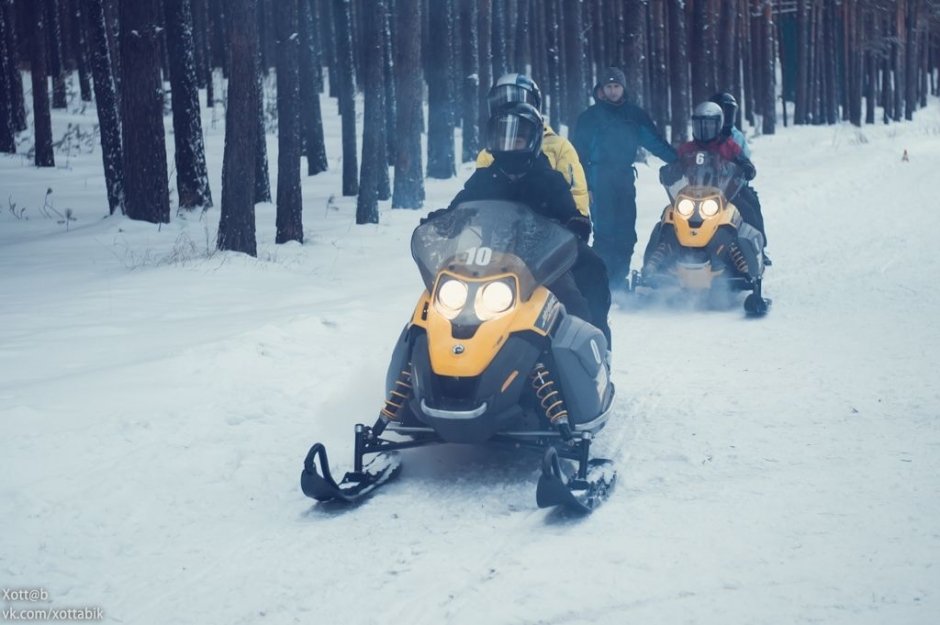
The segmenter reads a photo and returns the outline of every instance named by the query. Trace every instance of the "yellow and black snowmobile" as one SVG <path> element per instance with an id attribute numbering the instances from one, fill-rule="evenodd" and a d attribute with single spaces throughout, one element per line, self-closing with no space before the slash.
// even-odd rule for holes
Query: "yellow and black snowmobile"
<path id="1" fill-rule="evenodd" d="M 331 476 L 324 446 L 316 443 L 307 454 L 301 479 L 303 493 L 319 501 L 353 502 L 395 476 L 401 468 L 397 450 L 439 443 L 500 443 L 542 452 L 542 472 L 536 492 L 539 507 L 562 505 L 587 511 L 604 500 L 616 476 L 611 461 L 589 457 L 590 442 L 607 422 L 615 391 L 610 379 L 608 346 L 601 330 L 569 313 L 546 286 L 569 270 L 577 258 L 577 240 L 568 230 L 515 202 L 473 200 L 439 213 L 413 231 L 411 248 L 426 288 L 394 349 L 386 380 L 387 402 L 373 426 L 355 426 L 354 468 L 339 484 Z"/>
<path id="2" fill-rule="evenodd" d="M 632 283 L 636 290 L 679 290 L 685 293 L 704 296 L 711 302 L 726 302 L 734 292 L 751 291 L 744 303 L 745 312 L 754 317 L 767 313 L 771 301 L 762 297 L 762 279 L 765 266 L 763 251 L 763 236 L 756 228 L 745 222 L 731 200 L 746 182 L 742 168 L 712 152 L 701 151 L 688 154 L 661 169 L 660 177 L 671 200 L 664 210 L 660 221 L 654 228 L 644 255 L 644 265 L 641 273 L 634 272 Z"/>

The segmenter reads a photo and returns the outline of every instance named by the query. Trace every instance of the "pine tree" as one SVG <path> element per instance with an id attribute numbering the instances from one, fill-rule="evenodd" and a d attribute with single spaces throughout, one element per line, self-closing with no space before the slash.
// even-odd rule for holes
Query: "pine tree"
<path id="1" fill-rule="evenodd" d="M 319 49 L 317 27 L 312 14 L 312 0 L 300 0 L 300 28 L 301 36 L 300 59 L 300 95 L 301 117 L 304 141 L 304 151 L 307 161 L 307 175 L 315 175 L 328 169 L 320 104 L 320 83 L 318 53 Z"/>
<path id="2" fill-rule="evenodd" d="M 164 96 L 161 75 L 162 62 L 159 42 L 162 29 L 159 25 L 160 5 L 159 0 L 121 0 L 120 7 L 122 35 L 120 39 L 123 72 L 122 114 L 125 173 L 125 211 L 131 219 L 148 221 L 154 223 L 168 223 L 170 216 L 165 133 L 163 123 Z"/>
<path id="3" fill-rule="evenodd" d="M 12 59 L 11 51 L 7 48 L 8 40 L 7 31 L 11 26 L 7 24 L 5 12 L 0 5 L 0 152 L 15 153 L 16 147 L 14 130 L 11 75 L 10 66 Z"/>
<path id="4" fill-rule="evenodd" d="M 303 242 L 302 208 L 302 197 L 300 179 L 301 140 L 299 67 L 300 47 L 298 0 L 278 0 L 275 9 L 275 23 L 277 58 L 278 162 L 277 192 L 276 243 L 294 241 Z"/>
<path id="5" fill-rule="evenodd" d="M 421 14 L 421 0 L 397 0 L 395 17 L 396 27 L 395 61 L 394 66 L 398 101 L 396 125 L 397 129 L 397 143 L 395 151 L 395 169 L 392 208 L 422 208 L 425 197 L 423 175 L 421 143 L 422 120 L 421 111 L 423 85 L 421 67 L 421 38 L 413 35 L 420 28 Z"/>
<path id="6" fill-rule="evenodd" d="M 451 40 L 454 18 L 452 0 L 436 0 L 429 5 L 429 46 L 427 74 L 428 92 L 428 156 L 427 175 L 432 178 L 445 179 L 453 177 L 456 173 L 454 128 L 455 94 L 452 92 L 448 72 L 453 63 Z"/>
<path id="7" fill-rule="evenodd" d="M 365 48 L 363 56 L 365 86 L 365 109 L 359 194 L 357 199 L 356 224 L 379 223 L 378 207 L 380 168 L 387 168 L 385 149 L 385 116 L 384 103 L 385 93 L 383 73 L 383 54 L 380 30 L 385 8 L 385 0 L 373 0 L 372 10 L 366 12 L 363 37 Z"/>
<path id="8" fill-rule="evenodd" d="M 257 0 L 229 0 L 227 6 L 229 14 L 229 46 L 232 60 L 226 109 L 226 126 L 222 176 L 221 211 L 217 244 L 218 250 L 230 250 L 257 256 L 254 207 L 256 142 L 264 139 L 257 134 L 258 107 L 258 45 L 256 27 Z"/>
<path id="9" fill-rule="evenodd" d="M 687 58 L 686 18 L 684 4 L 684 0 L 667 0 L 666 8 L 669 27 L 670 62 L 669 67 L 671 126 L 671 140 L 674 145 L 678 145 L 688 139 L 688 121 L 690 116 L 689 95 L 689 69 Z"/>
<path id="10" fill-rule="evenodd" d="M 106 17 L 102 0 L 84 0 L 84 4 L 91 41 L 91 66 L 100 131 L 102 154 L 110 213 L 120 212 L 124 214 L 124 169 L 122 139 L 116 89 L 113 77 L 111 57 L 108 40 Z"/>
<path id="11" fill-rule="evenodd" d="M 7 27 L 6 34 L 6 43 L 9 56 L 8 72 L 9 104 L 11 108 L 12 127 L 14 132 L 19 132 L 27 129 L 24 94 L 22 78 L 18 65 L 20 57 L 19 41 L 17 34 L 17 12 L 14 5 L 14 0 L 0 0 L 0 11 L 3 11 Z"/>
<path id="12" fill-rule="evenodd" d="M 206 163 L 198 93 L 192 22 L 192 10 L 190 0 L 163 0 L 166 17 L 167 37 L 170 71 L 177 185 L 179 208 L 190 210 L 212 206 Z"/>
<path id="13" fill-rule="evenodd" d="M 343 196 L 354 196 L 358 194 L 358 160 L 356 138 L 355 87 L 354 79 L 355 65 L 353 51 L 351 12 L 350 0 L 332 0 L 337 48 L 337 65 L 335 74 L 338 80 L 338 96 L 341 119 L 343 173 L 342 192 Z"/>
<path id="14" fill-rule="evenodd" d="M 27 5 L 29 18 L 28 23 L 31 27 L 33 35 L 31 43 L 31 77 L 33 100 L 34 132 L 35 139 L 34 156 L 36 167 L 55 167 L 52 140 L 51 116 L 46 67 L 46 38 L 47 20 L 44 2 L 32 2 Z"/>

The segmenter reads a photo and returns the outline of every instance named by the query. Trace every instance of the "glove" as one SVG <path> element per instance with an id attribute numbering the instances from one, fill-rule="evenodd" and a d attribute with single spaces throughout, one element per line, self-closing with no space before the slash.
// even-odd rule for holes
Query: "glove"
<path id="1" fill-rule="evenodd" d="M 582 215 L 578 215 L 568 220 L 566 227 L 583 241 L 586 243 L 589 239 L 592 231 L 592 227 L 590 219 Z"/>
<path id="2" fill-rule="evenodd" d="M 441 208 L 432 211 L 423 217 L 419 221 L 419 225 L 422 225 L 446 212 L 448 210 L 445 208 Z"/>
<path id="3" fill-rule="evenodd" d="M 746 181 L 751 181 L 756 175 L 756 169 L 752 162 L 745 157 L 741 156 L 735 160 L 735 163 L 740 166 L 743 171 L 743 174 Z"/>
<path id="4" fill-rule="evenodd" d="M 659 171 L 659 180 L 662 185 L 668 187 L 675 183 L 683 176 L 680 168 L 675 166 L 672 164 L 668 164 L 661 167 Z"/>

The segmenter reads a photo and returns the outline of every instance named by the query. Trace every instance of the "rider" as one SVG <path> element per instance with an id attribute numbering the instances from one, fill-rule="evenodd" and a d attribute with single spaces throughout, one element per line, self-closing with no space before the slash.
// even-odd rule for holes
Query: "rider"
<path id="1" fill-rule="evenodd" d="M 541 150 L 543 134 L 543 120 L 537 108 L 523 102 L 511 102 L 498 109 L 488 120 L 485 145 L 493 157 L 493 165 L 475 171 L 451 203 L 449 209 L 467 200 L 500 199 L 524 203 L 537 213 L 560 223 L 578 236 L 578 258 L 571 270 L 548 287 L 559 299 L 570 313 L 589 321 L 602 330 L 610 346 L 610 330 L 606 319 L 611 305 L 605 265 L 586 243 L 591 233 L 590 220 L 578 211 L 564 176 L 550 166 L 548 158 Z"/>
<path id="2" fill-rule="evenodd" d="M 741 146 L 728 134 L 723 134 L 724 116 L 721 106 L 711 101 L 707 101 L 695 106 L 692 117 L 693 140 L 681 144 L 677 149 L 680 159 L 688 155 L 703 151 L 717 154 L 724 160 L 735 163 L 741 168 L 746 181 L 752 180 L 756 174 L 756 170 L 750 159 L 745 156 Z M 677 241 L 674 228 L 664 224 L 659 233 L 659 240 L 643 269 L 644 276 L 648 277 L 656 273 L 666 259 L 671 256 Z M 674 173 L 668 165 L 660 169 L 660 181 L 665 184 L 671 182 L 666 178 Z M 735 195 L 735 205 L 741 213 L 743 220 L 757 227 L 745 213 Z"/>
<path id="3" fill-rule="evenodd" d="M 565 138 L 555 133 L 548 124 L 543 122 L 543 134 L 541 151 L 546 156 L 551 167 L 562 174 L 568 184 L 578 210 L 586 217 L 590 218 L 589 197 L 584 171 L 574 146 Z M 537 84 L 528 75 L 517 73 L 507 73 L 500 77 L 491 88 L 487 96 L 488 114 L 491 116 L 505 104 L 513 102 L 526 102 L 541 112 L 541 92 Z M 490 167 L 493 162 L 493 156 L 488 149 L 482 149 L 477 157 L 476 164 L 477 168 Z"/>
<path id="4" fill-rule="evenodd" d="M 735 125 L 735 120 L 738 107 L 738 103 L 732 94 L 725 92 L 717 92 L 709 100 L 719 105 L 723 113 L 723 125 L 721 131 L 722 137 L 731 137 L 741 147 L 743 155 L 747 158 L 751 158 L 750 150 L 745 136 Z M 767 237 L 759 199 L 757 193 L 749 184 L 745 184 L 735 197 L 735 204 L 739 209 L 744 220 L 758 229 L 764 237 L 764 245 L 767 246 Z M 767 266 L 772 264 L 764 251 L 764 261 Z"/>

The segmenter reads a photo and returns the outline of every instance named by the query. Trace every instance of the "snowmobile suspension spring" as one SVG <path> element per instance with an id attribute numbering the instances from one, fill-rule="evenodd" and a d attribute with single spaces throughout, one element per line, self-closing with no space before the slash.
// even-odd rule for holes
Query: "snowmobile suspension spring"
<path id="1" fill-rule="evenodd" d="M 545 415 L 553 425 L 561 422 L 568 422 L 568 413 L 564 400 L 558 391 L 549 371 L 542 363 L 537 363 L 532 376 L 532 384 Z"/>
<path id="2" fill-rule="evenodd" d="M 401 371 L 395 382 L 394 386 L 389 393 L 389 397 L 385 400 L 385 404 L 380 413 L 385 418 L 392 421 L 399 421 L 400 412 L 411 393 L 412 388 L 411 381 L 410 362 L 407 368 Z"/>
<path id="3" fill-rule="evenodd" d="M 747 261 L 741 249 L 736 243 L 732 243 L 729 247 L 729 251 L 730 257 L 736 268 L 740 273 L 747 275 L 749 274 L 749 269 Z"/>

